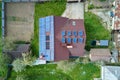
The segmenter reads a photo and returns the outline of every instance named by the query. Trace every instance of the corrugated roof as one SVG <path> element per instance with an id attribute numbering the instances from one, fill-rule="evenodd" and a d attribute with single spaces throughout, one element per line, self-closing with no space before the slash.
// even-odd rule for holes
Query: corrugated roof
<path id="1" fill-rule="evenodd" d="M 120 66 L 102 66 L 102 80 L 120 80 Z"/>

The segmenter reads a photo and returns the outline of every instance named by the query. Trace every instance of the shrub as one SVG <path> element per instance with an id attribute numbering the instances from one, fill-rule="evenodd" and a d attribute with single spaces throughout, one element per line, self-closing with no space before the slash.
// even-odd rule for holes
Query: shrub
<path id="1" fill-rule="evenodd" d="M 21 59 L 17 59 L 15 60 L 14 60 L 12 64 L 13 64 L 13 70 L 15 70 L 15 72 L 20 72 L 24 70 L 25 70 L 26 65 L 25 65 Z"/>
<path id="2" fill-rule="evenodd" d="M 1 37 L 0 39 L 0 76 L 5 76 L 7 72 L 7 64 L 10 63 L 10 59 L 7 55 L 2 53 L 2 49 L 3 43 Z"/>
<path id="3" fill-rule="evenodd" d="M 7 36 L 2 42 L 3 51 L 10 51 L 14 49 L 15 48 L 15 44 L 14 44 L 12 39 L 11 38 L 7 38 Z"/>
<path id="4" fill-rule="evenodd" d="M 57 63 L 57 69 L 61 70 L 65 73 L 67 73 L 71 71 L 75 66 L 75 63 L 73 62 L 63 61 L 61 61 Z"/>
<path id="5" fill-rule="evenodd" d="M 93 4 L 89 4 L 91 5 L 88 5 L 88 9 L 92 9 L 95 8 Z"/>
<path id="6" fill-rule="evenodd" d="M 23 62 L 23 64 L 27 66 L 27 65 L 32 66 L 33 62 L 36 58 L 32 56 L 31 57 L 31 52 L 29 53 L 22 53 L 23 60 L 22 58 Z"/>
<path id="7" fill-rule="evenodd" d="M 17 75 L 16 80 L 28 80 L 27 76 L 23 75 Z"/>

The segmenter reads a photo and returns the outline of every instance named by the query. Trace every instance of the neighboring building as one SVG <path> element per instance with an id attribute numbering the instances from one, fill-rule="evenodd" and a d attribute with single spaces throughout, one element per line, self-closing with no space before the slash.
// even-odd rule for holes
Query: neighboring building
<path id="1" fill-rule="evenodd" d="M 111 62 L 113 63 L 118 62 L 118 53 L 119 53 L 117 49 L 113 49 L 112 52 L 112 57 Z"/>
<path id="2" fill-rule="evenodd" d="M 7 53 L 11 58 L 13 60 L 17 58 L 21 58 L 22 57 L 22 53 L 29 53 L 30 51 L 30 44 L 17 44 L 16 47 L 16 49 L 11 51 L 4 51 L 4 53 Z"/>
<path id="3" fill-rule="evenodd" d="M 120 80 L 120 66 L 102 66 L 101 69 L 101 80 Z"/>
<path id="4" fill-rule="evenodd" d="M 108 49 L 91 49 L 90 52 L 90 60 L 93 61 L 101 61 L 99 60 L 110 62 L 111 56 L 110 50 Z"/>
<path id="5" fill-rule="evenodd" d="M 115 0 L 115 8 L 114 13 L 115 15 L 113 19 L 113 30 L 120 30 L 120 11 L 119 13 L 120 9 L 120 1 L 119 0 Z"/>
<path id="6" fill-rule="evenodd" d="M 40 18 L 39 21 L 39 54 L 40 56 L 43 55 L 47 61 L 54 61 L 65 60 L 69 59 L 69 57 L 73 56 L 75 57 L 84 56 L 84 48 L 86 39 L 86 35 L 84 27 L 84 20 L 82 19 L 69 19 L 64 17 L 50 16 L 46 16 L 48 17 Z"/>

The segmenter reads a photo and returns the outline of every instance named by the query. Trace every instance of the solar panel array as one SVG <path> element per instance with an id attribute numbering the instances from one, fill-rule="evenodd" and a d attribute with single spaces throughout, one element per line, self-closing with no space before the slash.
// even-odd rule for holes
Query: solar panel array
<path id="1" fill-rule="evenodd" d="M 82 37 L 83 36 L 83 31 L 81 30 L 80 31 L 65 31 L 65 30 L 61 32 L 62 38 L 61 40 L 62 43 L 67 43 L 70 44 L 70 43 L 77 43 L 78 42 L 78 43 L 83 43 L 84 41 L 83 37 Z M 74 38 L 72 38 L 71 36 L 74 36 Z M 64 37 L 67 36 L 67 37 Z M 78 36 L 80 36 L 78 37 Z M 67 38 L 68 37 L 68 38 Z M 80 37 L 80 38 L 79 38 Z"/>
<path id="2" fill-rule="evenodd" d="M 45 59 L 48 61 L 54 61 L 54 17 L 52 16 L 47 16 L 49 17 L 41 18 L 39 20 L 39 55 L 44 55 Z M 50 33 L 49 37 L 50 35 L 50 42 L 48 43 L 50 43 L 49 47 L 50 45 L 50 49 L 46 49 L 46 32 L 49 32 Z"/>

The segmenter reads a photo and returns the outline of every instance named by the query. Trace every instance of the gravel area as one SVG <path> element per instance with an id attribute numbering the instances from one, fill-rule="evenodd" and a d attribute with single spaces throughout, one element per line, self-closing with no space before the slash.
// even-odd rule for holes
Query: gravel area
<path id="1" fill-rule="evenodd" d="M 77 2 L 79 3 L 68 3 L 67 2 L 66 9 L 62 15 L 64 17 L 66 17 L 72 19 L 84 19 L 84 5 L 85 4 L 81 3 Z"/>

